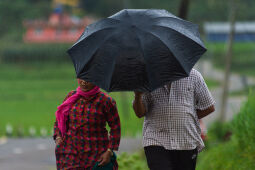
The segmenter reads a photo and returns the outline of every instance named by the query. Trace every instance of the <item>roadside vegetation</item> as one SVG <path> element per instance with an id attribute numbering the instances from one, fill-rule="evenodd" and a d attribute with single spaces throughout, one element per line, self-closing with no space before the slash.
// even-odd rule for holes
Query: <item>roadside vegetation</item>
<path id="1" fill-rule="evenodd" d="M 255 133 L 254 135 L 255 127 L 254 121 L 255 119 L 255 92 L 249 94 L 248 100 L 243 105 L 239 112 L 232 121 L 225 123 L 216 122 L 209 130 L 208 135 L 208 139 L 207 146 L 206 150 L 199 155 L 197 170 L 201 170 L 207 169 L 228 170 L 248 170 L 255 169 L 255 145 L 254 147 L 255 139 Z"/>

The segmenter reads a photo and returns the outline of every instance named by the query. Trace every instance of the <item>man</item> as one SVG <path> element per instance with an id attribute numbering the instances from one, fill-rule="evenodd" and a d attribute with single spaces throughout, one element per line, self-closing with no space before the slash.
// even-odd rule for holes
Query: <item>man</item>
<path id="1" fill-rule="evenodd" d="M 139 118 L 145 116 L 143 128 L 143 144 L 148 165 L 151 170 L 195 170 L 197 154 L 204 148 L 204 144 L 201 138 L 201 130 L 199 124 L 199 119 L 203 118 L 214 111 L 214 101 L 201 74 L 197 70 L 192 69 L 190 76 L 171 83 L 155 90 L 152 92 L 143 94 L 140 92 L 135 92 L 135 99 L 133 103 L 133 107 L 136 114 Z"/>

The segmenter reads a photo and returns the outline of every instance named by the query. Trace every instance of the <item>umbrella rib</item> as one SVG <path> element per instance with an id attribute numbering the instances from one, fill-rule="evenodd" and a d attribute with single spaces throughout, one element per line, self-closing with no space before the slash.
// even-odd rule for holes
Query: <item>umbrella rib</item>
<path id="1" fill-rule="evenodd" d="M 114 18 L 107 17 L 106 19 L 111 19 L 116 21 L 123 22 L 121 20 Z"/>
<path id="2" fill-rule="evenodd" d="M 104 44 L 104 42 L 106 42 L 109 38 L 111 38 L 111 35 L 114 34 L 114 31 L 110 35 L 107 36 L 107 38 L 106 38 L 103 41 L 101 41 L 101 43 L 98 48 L 90 55 L 93 56 L 101 47 Z M 84 68 L 86 64 L 86 63 L 80 67 Z M 81 70 L 80 70 L 79 74 L 80 74 Z M 91 57 L 91 59 L 88 62 L 93 58 Z M 102 31 L 102 30 L 99 30 L 99 31 Z M 90 36 L 92 36 L 92 34 Z M 109 29 L 109 28 L 106 28 Z M 84 41 L 85 39 L 83 41 Z M 113 27 L 114 28 L 114 27 Z M 112 28 L 111 29 L 112 29 Z M 97 31 L 98 32 L 98 31 Z M 93 33 L 94 34 L 94 33 Z M 87 38 L 87 37 L 86 37 Z"/>
<path id="3" fill-rule="evenodd" d="M 152 25 L 154 26 L 163 27 L 161 28 L 169 29 L 178 33 L 182 35 L 184 35 L 185 38 L 192 40 L 192 41 L 206 50 L 206 46 L 205 48 L 204 45 L 202 41 L 201 40 L 201 44 L 200 44 L 189 37 L 186 36 L 186 35 L 179 32 L 178 31 L 168 27 L 157 25 Z"/>
<path id="4" fill-rule="evenodd" d="M 206 49 L 204 46 L 204 45 L 200 39 L 201 43 L 201 44 L 197 42 L 197 39 L 196 41 L 190 38 L 191 37 L 186 37 L 188 36 L 176 30 L 175 29 L 160 25 L 152 25 L 152 26 L 165 28 L 168 29 L 169 29 L 182 35 L 187 38 L 191 39 L 192 40 L 197 44 L 200 46 L 201 46 Z"/>
<path id="5" fill-rule="evenodd" d="M 133 23 L 133 19 L 132 18 L 129 14 L 127 10 L 125 10 L 126 13 L 129 17 L 132 23 Z"/>
<path id="6" fill-rule="evenodd" d="M 143 58 L 144 58 L 145 54 L 144 54 L 144 49 L 142 44 L 142 42 L 139 36 L 138 36 L 138 34 L 136 33 L 136 31 L 133 32 L 136 34 L 136 36 L 138 38 L 139 41 L 139 44 L 142 50 L 142 53 L 143 53 Z M 149 81 L 148 74 L 146 70 L 146 76 L 147 76 L 148 81 L 150 84 L 151 85 L 151 82 Z M 145 67 L 147 66 L 145 65 Z M 138 28 L 139 29 L 139 28 Z M 140 30 L 141 30 L 141 29 Z M 146 69 L 147 70 L 147 69 Z"/>
<path id="7" fill-rule="evenodd" d="M 101 29 L 98 30 L 93 32 L 93 30 L 90 34 L 89 32 L 89 36 L 88 34 L 85 38 L 81 39 L 83 36 L 83 34 L 79 39 L 73 46 L 74 46 L 79 43 L 79 42 L 84 40 L 91 36 L 99 31 L 103 30 Z M 122 21 L 112 18 L 107 18 L 103 19 L 91 25 L 96 25 L 96 24 L 105 20 L 105 21 L 110 20 L 118 21 L 119 23 Z M 115 28 L 117 27 L 113 27 L 111 24 L 111 26 L 103 28 L 104 29 L 108 29 Z"/>
<path id="8" fill-rule="evenodd" d="M 136 28 L 146 33 L 151 35 L 160 41 L 163 42 L 164 45 L 166 46 L 170 53 L 172 53 L 171 49 L 166 45 L 165 44 L 157 35 L 154 35 L 154 34 L 144 30 L 141 29 L 137 27 Z M 176 57 L 175 56 L 176 59 L 182 67 L 183 68 L 184 68 L 182 61 L 181 63 L 180 60 Z M 186 73 L 186 70 L 182 69 L 185 71 Z"/>
<path id="9" fill-rule="evenodd" d="M 102 31 L 102 29 L 100 30 L 98 30 L 90 34 L 83 39 L 78 40 L 70 49 L 78 44 L 82 41 L 84 41 L 91 36 L 92 36 L 100 31 Z M 106 27 L 108 28 L 104 28 L 103 30 L 108 29 L 113 29 L 116 27 Z"/>
<path id="10" fill-rule="evenodd" d="M 197 25 L 189 21 L 183 19 L 175 16 L 176 17 L 172 16 L 162 16 L 160 17 L 156 17 L 152 19 L 165 19 L 163 18 L 169 19 L 173 19 L 178 21 L 182 21 L 192 25 L 194 26 Z"/>

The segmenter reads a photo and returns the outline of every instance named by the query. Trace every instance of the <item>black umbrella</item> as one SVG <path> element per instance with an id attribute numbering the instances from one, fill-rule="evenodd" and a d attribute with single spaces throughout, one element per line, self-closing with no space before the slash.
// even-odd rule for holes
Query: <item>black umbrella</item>
<path id="1" fill-rule="evenodd" d="M 75 67 L 77 77 L 93 83 L 107 91 L 151 91 L 165 84 L 188 76 L 192 68 L 199 58 L 206 50 L 200 38 L 198 30 L 198 26 L 187 21 L 183 20 L 164 10 L 144 10 L 126 9 L 119 12 L 114 15 L 87 26 L 85 30 L 79 39 L 68 51 L 71 57 Z"/>

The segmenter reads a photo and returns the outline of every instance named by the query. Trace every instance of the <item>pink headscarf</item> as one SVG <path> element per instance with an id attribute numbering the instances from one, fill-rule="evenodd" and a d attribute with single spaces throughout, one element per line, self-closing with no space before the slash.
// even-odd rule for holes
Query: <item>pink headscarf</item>
<path id="1" fill-rule="evenodd" d="M 82 91 L 80 87 L 77 88 L 75 94 L 71 96 L 60 105 L 57 110 L 55 114 L 56 114 L 57 121 L 59 130 L 60 130 L 62 137 L 63 137 L 66 132 L 67 128 L 66 129 L 66 124 L 69 112 L 73 104 L 82 96 L 86 98 L 88 98 L 100 92 L 100 88 L 97 86 L 94 87 L 94 88 L 87 92 Z"/>

